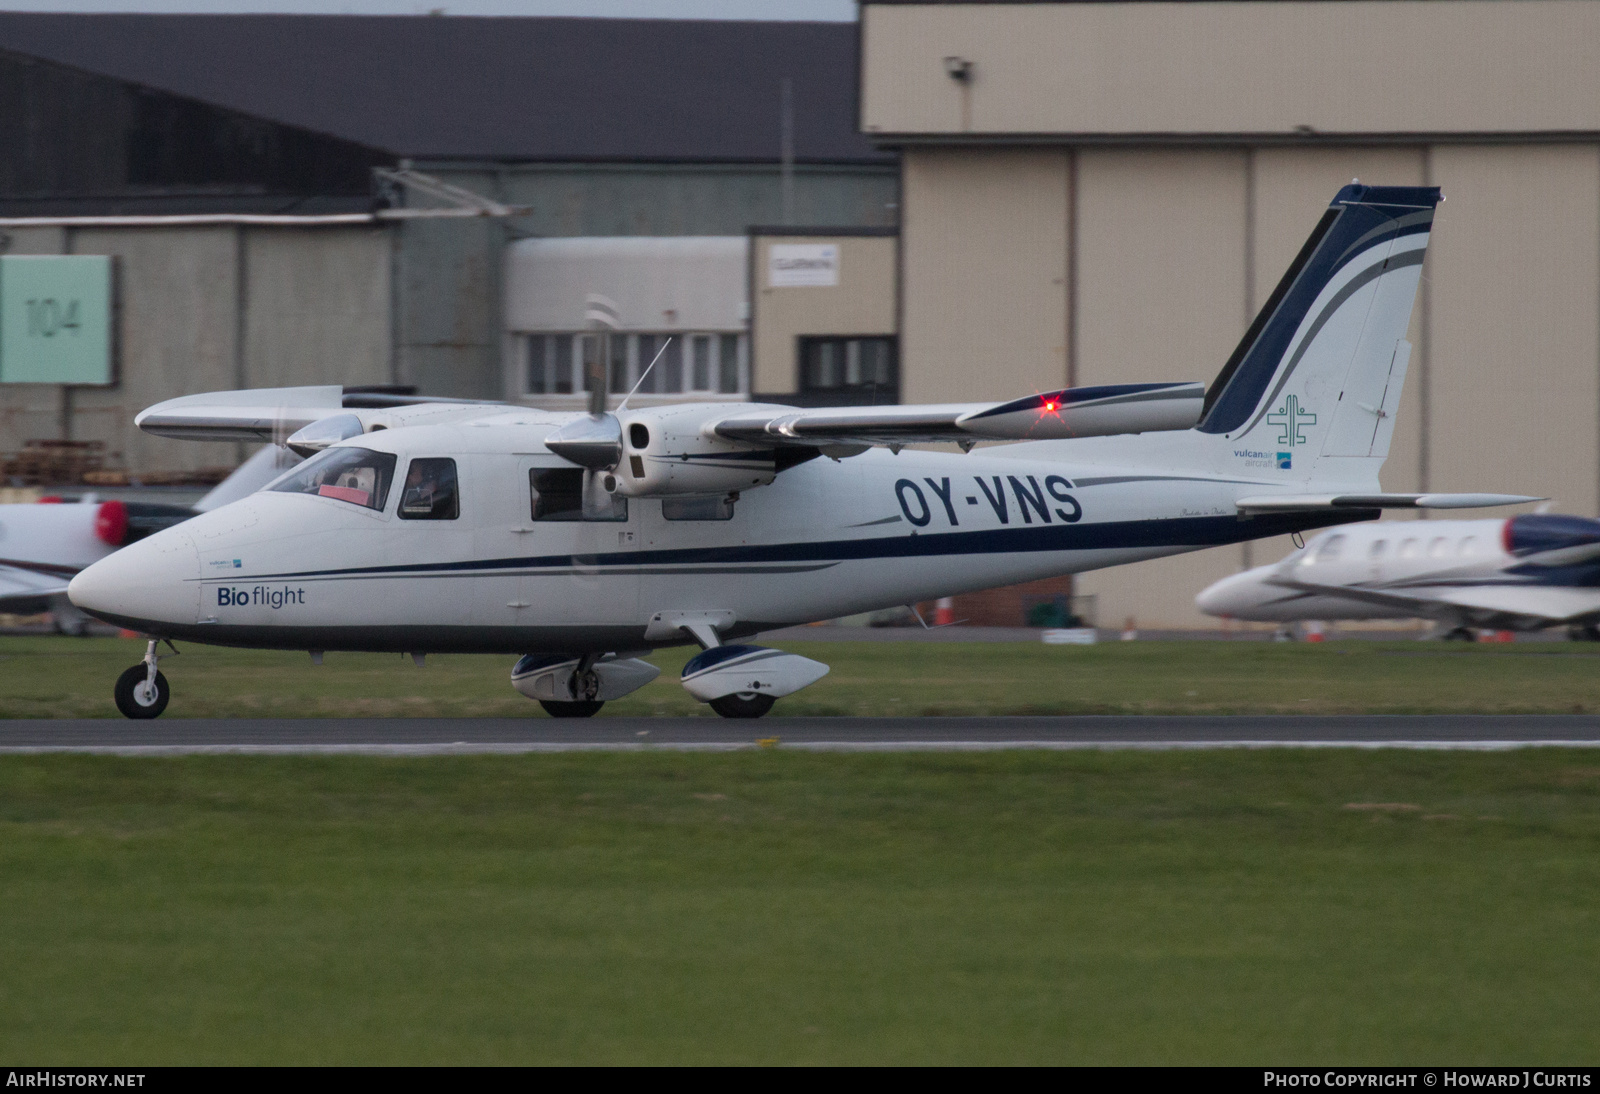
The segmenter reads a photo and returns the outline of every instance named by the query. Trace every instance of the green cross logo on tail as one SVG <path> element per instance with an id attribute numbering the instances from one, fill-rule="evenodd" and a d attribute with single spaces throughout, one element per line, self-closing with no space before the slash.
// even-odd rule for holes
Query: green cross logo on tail
<path id="1" fill-rule="evenodd" d="M 1274 412 L 1267 415 L 1266 420 L 1269 425 L 1281 425 L 1284 431 L 1277 440 L 1277 444 L 1292 446 L 1307 443 L 1301 431 L 1306 427 L 1317 424 L 1317 415 L 1301 408 L 1295 395 L 1289 395 L 1284 405 Z"/>

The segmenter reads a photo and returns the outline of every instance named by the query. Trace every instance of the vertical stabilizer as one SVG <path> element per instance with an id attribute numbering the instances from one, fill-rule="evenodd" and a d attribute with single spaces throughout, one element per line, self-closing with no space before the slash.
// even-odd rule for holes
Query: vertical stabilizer
<path id="1" fill-rule="evenodd" d="M 1285 472 L 1285 482 L 1339 481 L 1371 477 L 1387 453 L 1411 349 L 1405 340 L 1439 192 L 1435 187 L 1380 187 L 1351 184 L 1341 189 L 1209 391 L 1198 430 L 1218 436 L 1250 463 Z"/>

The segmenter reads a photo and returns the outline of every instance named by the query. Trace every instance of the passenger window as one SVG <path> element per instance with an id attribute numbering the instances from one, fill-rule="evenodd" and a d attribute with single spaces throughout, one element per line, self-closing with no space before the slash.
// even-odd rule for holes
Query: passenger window
<path id="1" fill-rule="evenodd" d="M 734 501 L 727 496 L 717 497 L 668 498 L 662 499 L 662 517 L 670 521 L 728 521 L 734 516 Z"/>
<path id="2" fill-rule="evenodd" d="M 529 471 L 530 489 L 530 514 L 533 521 L 575 522 L 584 520 L 582 498 L 584 472 L 579 468 L 534 469 Z M 606 521 L 626 521 L 628 517 L 627 498 L 612 497 L 609 515 L 594 519 Z"/>
<path id="3" fill-rule="evenodd" d="M 1441 536 L 1434 539 L 1431 544 L 1429 551 L 1430 557 L 1437 558 L 1441 558 L 1446 557 L 1448 550 L 1448 540 Z"/>
<path id="4" fill-rule="evenodd" d="M 1418 558 L 1422 556 L 1421 541 L 1414 538 L 1408 538 L 1402 542 L 1399 553 L 1399 557 L 1406 559 Z"/>
<path id="5" fill-rule="evenodd" d="M 407 474 L 398 513 L 403 520 L 455 520 L 459 515 L 458 486 L 455 462 L 449 458 L 418 458 L 411 461 Z"/>
<path id="6" fill-rule="evenodd" d="M 1382 557 L 1385 553 L 1387 546 L 1387 540 L 1379 539 L 1373 543 L 1369 551 L 1369 557 L 1374 560 Z"/>
<path id="7" fill-rule="evenodd" d="M 1347 537 L 1342 534 L 1337 534 L 1328 539 L 1319 550 L 1316 557 L 1318 561 L 1332 561 L 1339 557 Z"/>
<path id="8" fill-rule="evenodd" d="M 1476 553 L 1476 537 L 1468 536 L 1462 540 L 1458 549 L 1458 555 L 1462 557 L 1469 556 Z"/>
<path id="9" fill-rule="evenodd" d="M 383 510 L 396 465 L 396 457 L 392 454 L 351 447 L 331 447 L 307 460 L 271 487 L 274 492 L 294 492 L 326 497 L 375 510 Z"/>

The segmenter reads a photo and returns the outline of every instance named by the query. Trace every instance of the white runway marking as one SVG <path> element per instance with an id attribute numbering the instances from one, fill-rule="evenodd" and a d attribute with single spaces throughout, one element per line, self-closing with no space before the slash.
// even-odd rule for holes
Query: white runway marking
<path id="1" fill-rule="evenodd" d="M 1176 751 L 1199 750 L 1326 749 L 1453 751 L 1499 751 L 1542 747 L 1600 749 L 1600 740 L 1390 740 L 1368 741 L 1241 740 L 1227 741 L 1063 741 L 1041 740 L 982 741 L 780 741 L 772 745 L 758 742 L 571 742 L 355 744 L 254 744 L 19 746 L 0 747 L 0 755 L 66 753 L 145 757 L 204 755 L 344 755 L 395 756 L 505 755 L 574 752 L 725 752 L 758 750 L 765 748 L 814 752 L 979 752 L 1013 750 L 1062 751 Z"/>

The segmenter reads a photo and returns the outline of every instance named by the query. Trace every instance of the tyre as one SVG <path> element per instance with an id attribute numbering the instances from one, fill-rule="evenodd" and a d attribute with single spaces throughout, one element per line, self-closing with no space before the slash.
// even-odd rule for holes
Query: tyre
<path id="1" fill-rule="evenodd" d="M 154 689 L 149 688 L 146 683 L 148 674 L 147 666 L 141 663 L 126 670 L 119 678 L 115 686 L 114 695 L 117 707 L 122 714 L 131 719 L 152 719 L 159 716 L 166 708 L 170 697 L 170 688 L 164 675 L 158 671 L 155 676 Z"/>
<path id="2" fill-rule="evenodd" d="M 762 717 L 770 711 L 775 703 L 775 698 L 770 695 L 751 693 L 735 693 L 711 700 L 709 704 L 716 713 L 725 718 L 753 719 Z"/>
<path id="3" fill-rule="evenodd" d="M 604 701 L 595 700 L 587 701 L 553 701 L 539 700 L 540 704 L 552 718 L 586 718 L 594 716 L 604 706 Z"/>

